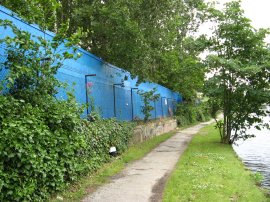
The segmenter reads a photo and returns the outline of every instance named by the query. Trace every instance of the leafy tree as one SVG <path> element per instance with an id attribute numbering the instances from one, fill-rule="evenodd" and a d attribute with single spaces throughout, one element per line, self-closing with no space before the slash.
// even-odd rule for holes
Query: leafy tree
<path id="1" fill-rule="evenodd" d="M 62 5 L 60 4 L 59 4 L 58 0 L 1 0 L 1 4 L 6 7 L 17 13 L 17 14 L 25 20 L 30 23 L 35 23 L 39 25 L 42 30 L 44 30 L 48 29 L 52 31 L 56 31 L 58 29 L 55 27 L 56 19 L 56 9 L 60 7 Z"/>
<path id="2" fill-rule="evenodd" d="M 173 2 L 170 9 L 172 14 L 168 18 L 167 23 L 166 21 L 167 26 L 164 32 L 160 44 L 163 46 L 157 48 L 162 51 L 157 51 L 155 63 L 151 62 L 156 66 L 155 71 L 150 72 L 154 81 L 159 83 L 182 94 L 187 101 L 194 101 L 197 91 L 201 91 L 203 84 L 205 68 L 199 57 L 200 53 L 208 46 L 207 41 L 208 42 L 204 36 L 195 37 L 194 33 L 198 31 L 198 27 L 204 20 L 206 16 L 207 6 L 202 0 L 188 1 L 180 0 Z"/>
<path id="3" fill-rule="evenodd" d="M 160 2 L 155 0 L 149 1 L 131 1 L 119 0 L 117 1 L 106 1 L 102 2 L 90 1 L 81 1 L 79 6 L 74 8 L 74 13 L 72 21 L 76 20 L 76 26 L 82 27 L 83 31 L 87 33 L 83 40 L 84 48 L 108 61 L 129 71 L 134 75 L 139 75 L 140 80 L 148 80 L 159 83 L 174 90 L 182 93 L 187 99 L 191 99 L 196 95 L 196 91 L 201 90 L 203 85 L 204 71 L 203 65 L 200 61 L 198 56 L 207 44 L 204 37 L 193 38 L 191 33 L 197 30 L 198 27 L 205 17 L 205 12 L 207 7 L 202 0 L 189 1 L 181 0 L 174 1 L 168 0 Z"/>
<path id="4" fill-rule="evenodd" d="M 263 116 L 269 114 L 269 111 L 265 110 L 263 106 L 269 104 L 270 100 L 270 59 L 269 50 L 268 46 L 264 41 L 265 37 L 268 33 L 268 30 L 262 29 L 257 30 L 252 27 L 249 19 L 245 17 L 239 1 L 234 1 L 226 4 L 223 12 L 214 10 L 213 14 L 216 24 L 213 34 L 212 41 L 212 45 L 211 49 L 215 54 L 209 55 L 206 61 L 210 73 L 212 77 L 206 81 L 205 88 L 206 94 L 217 109 L 222 109 L 223 113 L 223 122 L 218 122 L 221 138 L 221 142 L 232 144 L 238 139 L 246 139 L 254 135 L 247 133 L 247 129 L 254 125 L 259 130 L 263 125 Z"/>
<path id="5" fill-rule="evenodd" d="M 183 43 L 183 50 L 180 51 L 174 50 L 170 52 L 166 53 L 161 56 L 163 67 L 160 71 L 159 69 L 160 80 L 157 82 L 167 87 L 181 93 L 185 100 L 193 104 L 197 96 L 197 92 L 201 92 L 203 88 L 205 71 L 206 71 L 205 66 L 199 57 L 200 53 L 208 46 L 208 40 L 203 36 L 196 39 L 189 37 L 186 38 Z"/>
<path id="6" fill-rule="evenodd" d="M 144 115 L 144 121 L 147 122 L 151 116 L 151 111 L 155 109 L 154 108 L 151 104 L 151 102 L 154 102 L 158 100 L 160 96 L 159 94 L 155 94 L 156 90 L 156 88 L 155 88 L 151 90 L 146 92 L 141 90 L 138 90 L 138 94 L 142 97 L 144 105 L 142 107 L 142 112 Z"/>

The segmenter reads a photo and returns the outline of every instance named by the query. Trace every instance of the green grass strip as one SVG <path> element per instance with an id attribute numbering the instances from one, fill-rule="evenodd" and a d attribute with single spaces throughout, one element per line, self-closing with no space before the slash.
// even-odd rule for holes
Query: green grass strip
<path id="1" fill-rule="evenodd" d="M 265 202 L 270 201 L 262 189 L 255 185 L 256 181 L 255 180 L 256 176 L 246 169 L 235 153 L 231 146 L 219 143 L 219 136 L 217 130 L 214 129 L 213 124 L 204 128 L 195 136 L 187 149 L 179 161 L 174 171 L 170 177 L 165 188 L 163 199 L 164 202 L 186 202 L 190 201 L 205 202 L 230 202 L 234 201 L 241 202 Z"/>
<path id="2" fill-rule="evenodd" d="M 115 175 L 125 168 L 126 164 L 139 159 L 143 157 L 158 145 L 173 136 L 176 132 L 172 132 L 157 136 L 142 143 L 131 146 L 127 151 L 120 156 L 116 158 L 111 162 L 104 165 L 95 173 L 91 173 L 87 176 L 82 177 L 81 180 L 71 185 L 68 190 L 58 194 L 58 197 L 54 197 L 54 198 L 50 200 L 51 202 L 62 201 L 80 201 L 83 197 L 97 189 L 97 187 L 107 182 L 110 178 L 110 177 Z"/>

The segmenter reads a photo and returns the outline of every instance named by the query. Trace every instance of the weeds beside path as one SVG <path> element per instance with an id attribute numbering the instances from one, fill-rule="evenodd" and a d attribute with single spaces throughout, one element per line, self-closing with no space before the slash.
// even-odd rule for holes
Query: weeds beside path
<path id="1" fill-rule="evenodd" d="M 259 187 L 255 185 L 254 175 L 247 171 L 236 155 L 231 146 L 219 143 L 219 136 L 217 130 L 214 129 L 213 125 L 210 125 L 201 130 L 199 134 L 194 137 L 188 148 L 183 155 L 177 165 L 175 170 L 168 180 L 163 197 L 164 202 L 176 202 L 196 201 L 200 202 L 207 201 L 218 201 L 257 202 L 263 202 L 270 201 Z"/>

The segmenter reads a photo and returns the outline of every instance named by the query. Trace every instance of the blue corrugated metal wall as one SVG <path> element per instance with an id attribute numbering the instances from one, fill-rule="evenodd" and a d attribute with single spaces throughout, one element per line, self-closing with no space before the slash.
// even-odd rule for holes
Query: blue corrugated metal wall
<path id="1" fill-rule="evenodd" d="M 142 99 L 138 94 L 137 89 L 147 91 L 157 87 L 157 94 L 160 94 L 160 99 L 152 103 L 155 108 L 151 114 L 151 118 L 156 118 L 170 116 L 176 108 L 176 103 L 182 102 L 182 98 L 181 95 L 155 83 L 142 83 L 138 86 L 136 86 L 137 78 L 131 80 L 130 73 L 124 70 L 107 63 L 96 56 L 82 49 L 78 49 L 82 56 L 77 60 L 66 60 L 63 66 L 59 70 L 56 76 L 59 80 L 66 82 L 70 87 L 74 83 L 75 96 L 78 102 L 84 104 L 87 102 L 86 93 L 86 82 L 90 82 L 93 84 L 90 95 L 94 101 L 95 109 L 99 111 L 104 118 L 110 118 L 116 116 L 117 119 L 122 120 L 143 119 L 141 108 L 143 104 Z M 16 26 L 23 30 L 30 32 L 32 35 L 45 37 L 49 41 L 54 35 L 54 33 L 50 32 L 43 33 L 36 25 L 30 25 L 26 23 L 9 10 L 1 6 L 0 7 L 0 19 L 12 21 Z M 0 38 L 2 39 L 7 36 L 12 36 L 13 34 L 10 29 L 5 29 L 1 26 L 0 31 Z M 0 44 L 0 63 L 6 59 L 4 44 Z M 60 99 L 65 99 L 66 97 L 64 90 L 60 90 L 57 96 Z M 8 71 L 4 69 L 0 73 L 0 80 L 3 80 Z M 128 78 L 124 82 L 124 86 L 118 85 L 122 82 L 124 78 Z M 96 76 L 87 76 L 85 75 L 96 74 Z M 84 115 L 86 115 L 87 111 L 85 111 Z M 90 107 L 88 110 L 91 111 Z M 90 102 L 89 97 L 88 100 Z"/>

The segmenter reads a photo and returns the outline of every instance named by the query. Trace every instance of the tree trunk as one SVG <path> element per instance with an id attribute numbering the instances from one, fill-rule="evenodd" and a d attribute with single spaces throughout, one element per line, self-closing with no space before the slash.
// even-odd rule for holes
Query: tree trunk
<path id="1" fill-rule="evenodd" d="M 231 108 L 230 103 L 231 87 L 229 86 L 231 81 L 230 80 L 228 85 L 228 82 L 227 84 L 224 78 L 223 83 L 223 89 L 224 87 L 223 98 L 224 101 L 223 106 L 223 112 L 224 116 L 223 127 L 223 133 L 221 138 L 221 142 L 227 144 L 231 144 L 231 120 L 232 122 L 231 115 Z M 225 72 L 225 71 L 224 67 L 222 71 L 223 75 L 227 74 Z"/>
<path id="2" fill-rule="evenodd" d="M 230 116 L 227 115 L 227 109 L 228 111 L 227 107 L 224 111 L 224 117 L 223 132 L 221 139 L 221 143 L 230 144 L 232 144 L 231 137 L 231 121 L 232 121 L 230 117 Z"/>

